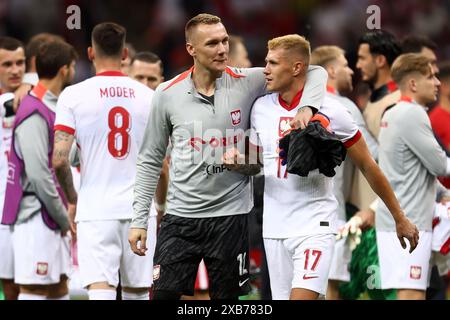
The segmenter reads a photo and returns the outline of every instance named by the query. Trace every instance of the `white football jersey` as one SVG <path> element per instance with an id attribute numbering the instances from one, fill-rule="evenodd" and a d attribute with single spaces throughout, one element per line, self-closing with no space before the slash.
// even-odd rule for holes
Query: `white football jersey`
<path id="1" fill-rule="evenodd" d="M 55 130 L 61 130 L 75 135 L 79 151 L 81 175 L 78 197 L 76 221 L 124 219 L 131 219 L 132 215 L 133 190 L 135 181 L 137 156 L 143 139 L 144 131 L 149 115 L 153 91 L 147 87 L 119 72 L 109 71 L 100 74 L 75 85 L 66 88 L 61 94 L 58 100 L 55 124 Z"/>
<path id="2" fill-rule="evenodd" d="M 278 150 L 279 141 L 283 136 L 285 130 L 290 128 L 289 121 L 293 119 L 297 113 L 302 92 L 298 93 L 292 105 L 288 105 L 275 93 L 261 97 L 255 103 L 252 110 L 251 119 L 252 132 L 250 139 L 252 143 L 263 148 L 263 155 L 265 182 L 263 224 L 263 237 L 276 239 L 327 233 L 336 233 L 337 203 L 333 191 L 333 179 L 319 173 L 318 169 L 311 171 L 307 177 L 303 177 L 293 174 L 288 174 L 286 166 L 282 166 Z M 338 100 L 325 96 L 320 112 L 328 117 L 330 121 L 330 128 L 344 144 L 348 148 L 359 140 L 361 136 L 357 126 L 349 112 Z"/>

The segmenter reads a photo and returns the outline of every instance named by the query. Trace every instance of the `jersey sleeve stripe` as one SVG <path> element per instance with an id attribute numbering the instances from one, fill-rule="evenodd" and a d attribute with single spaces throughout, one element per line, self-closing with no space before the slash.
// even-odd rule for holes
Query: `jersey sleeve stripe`
<path id="1" fill-rule="evenodd" d="M 174 80 L 165 88 L 162 90 L 164 91 L 168 90 L 170 87 L 183 80 L 187 78 L 192 71 L 194 70 L 194 66 L 193 66 L 188 70 L 186 71 L 181 74 Z"/>
<path id="2" fill-rule="evenodd" d="M 234 78 L 241 78 L 245 77 L 245 75 L 241 75 L 237 74 L 232 70 L 228 67 L 226 67 L 225 72 Z"/>
<path id="3" fill-rule="evenodd" d="M 55 125 L 54 127 L 54 131 L 63 131 L 69 134 L 73 135 L 75 133 L 75 129 L 72 128 L 67 126 L 61 125 Z"/>
<path id="4" fill-rule="evenodd" d="M 349 148 L 359 141 L 362 136 L 361 132 L 358 130 L 354 136 L 350 139 L 345 142 L 344 143 L 345 148 Z"/>

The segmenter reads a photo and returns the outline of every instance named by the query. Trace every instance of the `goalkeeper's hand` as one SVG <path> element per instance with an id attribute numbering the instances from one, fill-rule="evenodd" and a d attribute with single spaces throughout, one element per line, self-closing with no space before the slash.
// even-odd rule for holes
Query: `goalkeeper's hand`
<path id="1" fill-rule="evenodd" d="M 354 216 L 342 227 L 338 230 L 338 234 L 336 236 L 336 240 L 340 240 L 342 239 L 349 242 L 348 243 L 351 251 L 352 251 L 360 244 L 361 240 L 361 236 L 362 232 L 360 227 L 362 223 L 362 221 L 360 217 L 356 216 Z"/>

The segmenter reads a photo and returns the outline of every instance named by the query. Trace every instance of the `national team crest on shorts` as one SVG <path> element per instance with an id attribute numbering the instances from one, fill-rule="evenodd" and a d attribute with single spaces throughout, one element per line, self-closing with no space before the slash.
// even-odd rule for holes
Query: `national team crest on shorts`
<path id="1" fill-rule="evenodd" d="M 48 263 L 44 262 L 38 262 L 37 265 L 36 274 L 44 276 L 48 274 Z"/>
<path id="2" fill-rule="evenodd" d="M 241 122 L 241 111 L 242 110 L 238 109 L 230 112 L 230 114 L 233 126 L 239 125 Z"/>
<path id="3" fill-rule="evenodd" d="M 158 280 L 160 276 L 160 265 L 155 265 L 153 269 L 153 281 Z"/>
<path id="4" fill-rule="evenodd" d="M 410 278 L 412 279 L 419 280 L 421 277 L 421 266 L 411 266 L 410 271 Z"/>

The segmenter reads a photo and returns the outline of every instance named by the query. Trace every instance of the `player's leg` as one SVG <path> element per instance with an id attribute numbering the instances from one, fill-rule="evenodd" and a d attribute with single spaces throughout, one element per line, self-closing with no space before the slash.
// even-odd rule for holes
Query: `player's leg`
<path id="1" fill-rule="evenodd" d="M 0 253 L 1 257 L 0 262 L 0 280 L 2 283 L 4 295 L 6 300 L 16 300 L 18 296 L 19 292 L 19 286 L 14 283 L 14 259 L 13 246 L 11 238 L 12 236 L 12 232 L 10 226 L 0 225 Z"/>
<path id="2" fill-rule="evenodd" d="M 205 242 L 205 234 L 209 230 L 202 229 L 200 223 L 201 219 L 186 218 L 175 216 L 167 213 L 162 220 L 157 238 L 154 260 L 153 275 L 153 300 L 179 300 L 182 294 L 189 295 L 194 295 L 194 287 L 198 266 L 201 260 L 202 249 Z"/>
<path id="3" fill-rule="evenodd" d="M 48 300 L 70 300 L 69 294 L 68 281 L 68 276 L 70 268 L 70 240 L 68 236 L 60 236 L 58 233 L 60 245 L 58 253 L 54 257 L 55 261 L 59 261 L 59 270 L 54 272 L 59 273 L 60 277 L 59 276 L 60 281 L 58 283 L 50 285 L 48 289 Z"/>
<path id="4" fill-rule="evenodd" d="M 110 220 L 106 221 L 82 221 L 77 224 L 78 258 L 79 268 L 82 285 L 88 289 L 89 300 L 116 300 L 116 288 L 119 281 L 118 277 L 122 250 L 122 233 L 120 227 L 120 222 L 117 220 Z"/>
<path id="5" fill-rule="evenodd" d="M 148 249 L 145 256 L 138 256 L 131 251 L 128 244 L 128 234 L 130 222 L 129 220 L 125 220 L 121 221 L 123 240 L 123 250 L 120 269 L 122 292 L 121 292 L 123 300 L 149 300 L 149 290 L 153 282 L 153 259 L 156 242 L 157 219 L 155 215 L 150 216 L 147 232 L 147 239 L 146 246 Z"/>
<path id="6" fill-rule="evenodd" d="M 50 300 L 70 300 L 69 296 L 68 281 L 68 277 L 65 275 L 61 275 L 60 278 L 60 282 L 56 284 L 48 286 L 48 294 L 47 298 Z"/>
<path id="7" fill-rule="evenodd" d="M 328 285 L 326 296 L 326 300 L 338 300 L 341 298 L 339 292 L 339 286 L 344 282 L 350 282 L 350 277 L 349 266 L 351 259 L 351 251 L 348 243 L 345 239 L 341 239 L 336 242 L 334 249 L 330 270 Z"/>
<path id="8" fill-rule="evenodd" d="M 249 282 L 249 261 L 248 220 L 246 214 L 203 219 L 201 227 L 207 235 L 205 242 L 206 246 L 204 256 L 204 260 L 209 277 L 210 291 L 210 297 L 212 300 L 217 299 L 237 299 L 241 296 L 249 293 L 251 289 Z"/>
<path id="9" fill-rule="evenodd" d="M 288 251 L 284 245 L 284 239 L 274 239 L 264 238 L 264 244 L 270 282 L 271 291 L 273 300 L 288 300 L 291 292 L 294 267 L 291 254 Z"/>
<path id="10" fill-rule="evenodd" d="M 407 241 L 407 249 L 403 249 L 400 244 L 397 237 L 396 232 L 391 232 L 377 231 L 377 243 L 380 266 L 381 284 L 381 289 L 397 289 L 397 299 L 402 300 L 421 300 L 425 299 L 429 269 L 429 263 L 431 255 L 431 232 L 423 231 L 419 231 L 420 242 L 413 252 L 409 254 L 409 244 Z"/>
<path id="11" fill-rule="evenodd" d="M 17 300 L 19 293 L 19 286 L 16 284 L 15 284 L 13 279 L 0 279 L 1 283 L 2 281 L 3 293 L 4 295 L 6 300 Z"/>
<path id="12" fill-rule="evenodd" d="M 425 300 L 425 295 L 426 291 L 422 290 L 402 289 L 397 289 L 397 299 L 400 300 Z"/>
<path id="13" fill-rule="evenodd" d="M 61 250 L 62 245 L 61 232 L 58 230 L 51 230 L 45 224 L 40 214 L 36 214 L 25 222 L 15 225 L 13 234 L 15 275 L 15 282 L 19 284 L 20 288 L 19 300 L 44 300 L 48 298 L 50 286 L 57 285 L 60 281 L 62 267 L 61 258 L 63 255 Z M 67 285 L 65 294 L 67 297 Z"/>
<path id="14" fill-rule="evenodd" d="M 294 266 L 292 285 L 292 290 L 290 296 L 290 300 L 314 300 L 326 295 L 328 279 L 335 242 L 335 234 L 318 234 L 305 237 L 300 237 L 285 239 L 286 248 L 293 253 L 292 257 Z"/>

